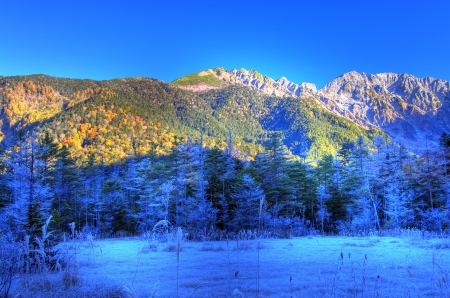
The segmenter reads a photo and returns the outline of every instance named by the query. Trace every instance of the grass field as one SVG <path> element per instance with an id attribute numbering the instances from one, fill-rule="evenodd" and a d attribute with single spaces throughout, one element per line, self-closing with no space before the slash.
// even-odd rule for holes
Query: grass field
<path id="1" fill-rule="evenodd" d="M 183 242 L 177 259 L 177 245 L 173 242 L 162 243 L 138 238 L 89 241 L 74 241 L 61 244 L 64 249 L 75 257 L 77 269 L 77 280 L 58 293 L 57 297 L 90 297 L 288 297 L 450 297 L 450 262 L 448 258 L 450 247 L 450 239 L 434 239 L 426 240 L 410 238 L 378 237 L 319 237 L 286 239 L 272 239 L 207 242 Z M 49 274 L 51 287 L 58 288 L 55 275 Z M 52 292 L 42 291 L 43 296 L 53 296 Z"/>

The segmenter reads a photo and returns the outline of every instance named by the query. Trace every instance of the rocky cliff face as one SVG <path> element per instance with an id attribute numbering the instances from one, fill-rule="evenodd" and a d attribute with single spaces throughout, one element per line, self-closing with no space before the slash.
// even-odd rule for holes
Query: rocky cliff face
<path id="1" fill-rule="evenodd" d="M 368 75 L 352 71 L 337 78 L 319 90 L 312 84 L 308 83 L 296 84 L 283 77 L 277 80 L 262 75 L 255 71 L 239 70 L 234 70 L 230 72 L 235 81 L 248 86 L 254 87 L 270 95 L 283 96 L 311 96 L 319 99 L 327 109 L 368 128 L 375 127 L 380 128 L 390 135 L 393 140 L 415 152 L 421 152 L 430 147 L 436 147 L 441 133 L 450 131 L 450 82 L 432 78 L 418 78 L 412 75 L 404 74 L 384 73 L 373 75 Z"/>
<path id="2" fill-rule="evenodd" d="M 440 135 L 450 129 L 450 108 L 449 104 L 450 98 L 450 82 L 432 78 L 421 79 L 411 75 L 387 73 L 372 75 L 367 75 L 363 73 L 349 72 L 337 78 L 322 88 L 317 93 L 323 103 L 331 110 L 361 125 L 368 127 L 378 127 L 384 130 L 397 141 L 412 150 L 417 151 L 425 150 L 427 146 L 435 146 Z"/>
<path id="3" fill-rule="evenodd" d="M 241 69 L 239 70 L 235 69 L 230 72 L 225 71 L 217 76 L 227 82 L 231 82 L 237 84 L 241 84 L 255 88 L 269 95 L 285 97 L 283 96 L 300 96 L 302 93 L 307 92 L 316 91 L 316 85 L 309 83 L 303 83 L 299 85 L 289 81 L 287 78 L 283 77 L 277 80 L 275 80 L 267 76 L 261 74 L 254 70 L 249 70 Z"/>

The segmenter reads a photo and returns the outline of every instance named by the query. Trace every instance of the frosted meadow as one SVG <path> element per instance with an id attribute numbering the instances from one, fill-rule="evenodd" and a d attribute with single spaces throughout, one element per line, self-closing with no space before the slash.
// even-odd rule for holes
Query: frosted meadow
<path id="1" fill-rule="evenodd" d="M 405 230 L 396 232 L 395 237 L 389 236 L 346 237 L 342 236 L 308 236 L 289 239 L 256 239 L 251 232 L 241 233 L 239 239 L 201 242 L 186 241 L 179 230 L 159 239 L 151 236 L 147 237 L 95 240 L 91 235 L 85 235 L 58 245 L 62 267 L 54 273 L 44 269 L 40 272 L 19 275 L 15 278 L 10 292 L 12 297 L 450 297 L 449 277 L 450 269 L 448 258 L 450 243 L 449 238 L 430 237 L 438 235 L 423 234 L 419 231 Z"/>

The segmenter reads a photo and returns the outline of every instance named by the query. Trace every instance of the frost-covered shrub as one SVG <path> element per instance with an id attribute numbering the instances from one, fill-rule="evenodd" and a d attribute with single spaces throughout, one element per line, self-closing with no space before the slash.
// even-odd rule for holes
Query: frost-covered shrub
<path id="1" fill-rule="evenodd" d="M 0 297 L 7 297 L 15 275 L 21 271 L 23 267 L 22 257 L 23 251 L 23 246 L 21 242 L 15 241 L 10 233 L 6 235 L 0 235 Z"/>
<path id="2" fill-rule="evenodd" d="M 346 221 L 339 220 L 336 224 L 336 228 L 340 236 L 350 236 L 352 235 L 351 224 L 350 222 Z"/>
<path id="3" fill-rule="evenodd" d="M 292 218 L 283 216 L 277 217 L 271 217 L 269 221 L 266 218 L 266 223 L 265 230 L 273 231 L 273 235 L 278 237 L 287 238 L 298 236 L 302 236 L 306 235 L 310 233 L 310 231 L 307 227 L 303 222 L 303 221 L 300 217 L 296 217 Z"/>

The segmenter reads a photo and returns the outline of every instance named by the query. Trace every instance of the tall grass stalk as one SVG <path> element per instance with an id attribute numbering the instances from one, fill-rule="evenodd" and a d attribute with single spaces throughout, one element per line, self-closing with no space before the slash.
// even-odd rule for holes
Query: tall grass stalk
<path id="1" fill-rule="evenodd" d="M 148 245 L 146 244 L 148 243 L 144 244 L 144 247 L 140 250 L 138 262 L 136 268 L 136 270 L 132 281 L 132 285 L 133 287 L 136 278 L 139 267 L 141 260 L 141 259 L 143 252 L 145 245 Z"/>
<path id="2" fill-rule="evenodd" d="M 432 259 L 433 265 L 433 272 L 432 283 L 433 289 L 435 285 L 437 286 L 440 293 L 441 293 L 442 297 L 450 297 L 450 289 L 448 283 L 450 273 L 448 270 L 444 270 L 440 264 L 439 263 L 443 264 L 444 254 L 440 253 L 440 251 L 435 252 L 433 251 Z"/>
<path id="3" fill-rule="evenodd" d="M 227 242 L 226 240 L 227 245 L 228 259 L 228 289 L 229 287 L 228 293 L 231 293 L 231 274 L 230 257 L 230 252 L 228 236 L 227 237 Z"/>
<path id="4" fill-rule="evenodd" d="M 260 240 L 258 240 L 257 249 L 257 297 L 259 297 L 260 285 Z"/>
<path id="5" fill-rule="evenodd" d="M 261 224 L 262 210 L 264 199 L 262 196 L 260 199 L 259 209 L 258 228 L 258 235 L 257 254 L 257 297 L 259 297 L 260 287 L 260 243 L 260 238 L 259 240 L 261 229 Z"/>
<path id="6" fill-rule="evenodd" d="M 180 256 L 181 249 L 182 235 L 182 228 L 178 226 L 176 235 L 177 245 L 177 297 L 179 297 L 179 274 Z"/>
<path id="7" fill-rule="evenodd" d="M 432 275 L 431 284 L 433 290 L 434 288 L 435 272 L 435 268 L 436 260 L 435 253 L 433 250 L 432 257 Z"/>

